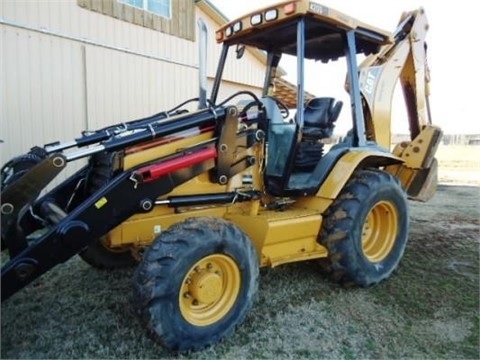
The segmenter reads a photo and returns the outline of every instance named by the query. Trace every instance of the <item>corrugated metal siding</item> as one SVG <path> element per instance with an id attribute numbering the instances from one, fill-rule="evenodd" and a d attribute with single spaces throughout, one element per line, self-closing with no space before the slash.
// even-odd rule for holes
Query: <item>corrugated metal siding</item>
<path id="1" fill-rule="evenodd" d="M 4 48 L 8 56 L 3 51 L 2 84 L 2 93 L 5 100 L 2 106 L 2 116 L 0 129 L 0 137 L 4 142 L 2 146 L 2 163 L 13 156 L 24 152 L 34 145 L 57 140 L 68 139 L 78 135 L 81 129 L 85 127 L 85 109 L 83 71 L 81 47 L 77 44 L 57 38 L 8 27 L 2 27 L 2 33 Z"/>
<path id="2" fill-rule="evenodd" d="M 82 8 L 73 0 L 30 1 L 26 0 L 2 0 L 0 10 L 2 18 L 6 20 L 11 20 L 18 24 L 33 28 L 40 29 L 71 37 L 89 40 L 99 44 L 103 44 L 113 47 L 127 49 L 132 52 L 167 58 L 171 60 L 192 64 L 190 51 L 195 48 L 194 42 L 172 36 L 150 29 L 123 21 L 110 16 Z"/>
<path id="3" fill-rule="evenodd" d="M 89 129 L 97 129 L 109 124 L 127 121 L 133 119 L 139 118 L 171 108 L 175 105 L 189 98 L 196 97 L 198 92 L 196 86 L 187 86 L 183 84 L 195 84 L 196 70 L 188 67 L 183 67 L 146 58 L 134 56 L 116 51 L 87 46 L 86 51 L 88 122 Z"/>
<path id="4" fill-rule="evenodd" d="M 76 0 L 62 1 L 26 1 L 2 0 L 0 4 L 0 29 L 2 38 L 1 85 L 0 139 L 4 140 L 0 152 L 2 164 L 12 157 L 26 152 L 30 147 L 56 141 L 67 141 L 80 136 L 81 130 L 88 129 L 93 130 L 109 124 L 140 118 L 168 109 L 189 98 L 197 96 L 198 89 L 198 44 L 194 42 L 174 37 L 78 7 Z M 263 84 L 264 66 L 250 54 L 246 53 L 251 65 L 246 69 L 244 60 L 242 67 L 229 62 L 224 74 L 229 83 L 222 91 L 220 99 L 228 91 L 240 90 L 246 83 L 252 91 Z M 221 48 L 214 42 L 214 31 L 218 26 L 204 13 L 198 9 L 196 16 L 204 18 L 209 28 L 208 75 L 214 76 Z"/>
<path id="5" fill-rule="evenodd" d="M 218 96 L 217 103 L 221 103 L 229 97 L 235 92 L 239 91 L 239 84 L 226 81 L 222 83 L 222 86 L 220 87 Z M 261 96 L 262 89 L 252 86 L 242 85 L 241 90 L 249 91 L 253 93 L 259 97 Z M 236 105 L 242 100 L 246 100 L 251 101 L 252 99 L 250 96 L 246 95 L 236 97 L 227 103 L 229 105 Z M 213 86 L 213 81 L 211 81 L 209 86 Z M 244 106 L 245 104 L 241 105 Z"/>

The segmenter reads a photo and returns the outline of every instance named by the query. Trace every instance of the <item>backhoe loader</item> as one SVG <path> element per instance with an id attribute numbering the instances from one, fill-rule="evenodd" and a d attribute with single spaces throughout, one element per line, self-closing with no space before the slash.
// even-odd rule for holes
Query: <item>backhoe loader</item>
<path id="1" fill-rule="evenodd" d="M 335 281 L 367 288 L 389 277 L 399 264 L 406 246 L 409 228 L 408 199 L 426 201 L 435 193 L 438 172 L 435 154 L 442 132 L 430 122 L 426 35 L 428 25 L 423 8 L 404 13 L 392 34 L 311 0 L 289 0 L 250 13 L 222 26 L 214 36 L 222 48 L 214 81 L 208 97 L 204 80 L 200 82 L 200 96 L 165 112 L 83 134 L 77 140 L 40 145 L 6 163 L 1 169 L 1 232 L 2 250 L 7 250 L 9 259 L 1 269 L 1 297 L 5 300 L 56 265 L 77 255 L 96 268 L 111 269 L 136 265 L 133 281 L 133 302 L 139 317 L 151 335 L 167 348 L 179 351 L 196 350 L 216 343 L 233 332 L 250 310 L 258 287 L 259 267 L 272 267 L 299 261 L 322 259 Z M 266 54 L 266 69 L 261 96 L 244 90 L 219 100 L 226 61 L 232 54 L 240 64 L 245 49 L 255 49 Z M 304 79 L 320 75 L 306 72 L 306 60 L 327 66 L 337 59 L 345 60 L 347 77 L 338 80 L 349 96 L 349 105 L 328 96 L 306 99 Z M 296 113 L 276 95 L 281 56 L 295 56 L 297 72 Z M 402 85 L 411 139 L 391 147 L 391 104 L 396 83 Z M 339 142 L 327 147 L 342 109 L 350 118 L 348 134 Z M 85 166 L 51 189 L 47 186 L 68 164 L 79 159 L 89 159 Z M 185 105 L 194 102 L 196 110 L 188 110 Z"/>

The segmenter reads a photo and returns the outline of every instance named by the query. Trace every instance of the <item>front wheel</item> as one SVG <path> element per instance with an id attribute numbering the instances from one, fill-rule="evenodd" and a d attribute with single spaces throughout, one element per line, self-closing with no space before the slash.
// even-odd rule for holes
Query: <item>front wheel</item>
<path id="1" fill-rule="evenodd" d="M 378 170 L 361 170 L 356 172 L 325 214 L 319 240 L 329 251 L 328 263 L 334 279 L 345 284 L 351 283 L 364 287 L 373 285 L 388 277 L 398 265 L 403 255 L 407 242 L 409 222 L 408 217 L 408 209 L 406 196 L 397 179 L 388 173 Z"/>
<path id="2" fill-rule="evenodd" d="M 134 294 L 135 304 L 144 324 L 154 338 L 169 349 L 181 351 L 196 350 L 218 342 L 233 332 L 236 326 L 242 322 L 251 306 L 258 286 L 259 262 L 255 248 L 249 238 L 234 225 L 221 219 L 213 218 L 192 218 L 171 227 L 157 238 L 144 254 L 141 262 L 134 275 Z"/>

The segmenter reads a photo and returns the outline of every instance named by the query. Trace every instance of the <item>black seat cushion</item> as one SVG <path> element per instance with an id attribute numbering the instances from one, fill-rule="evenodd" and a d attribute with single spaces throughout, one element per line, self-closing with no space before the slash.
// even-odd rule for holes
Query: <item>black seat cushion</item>
<path id="1" fill-rule="evenodd" d="M 304 127 L 302 132 L 305 137 L 310 138 L 319 139 L 329 137 L 333 134 L 334 122 L 337 120 L 344 102 L 338 101 L 336 103 L 334 98 L 326 97 L 312 99 L 306 106 L 304 112 Z"/>

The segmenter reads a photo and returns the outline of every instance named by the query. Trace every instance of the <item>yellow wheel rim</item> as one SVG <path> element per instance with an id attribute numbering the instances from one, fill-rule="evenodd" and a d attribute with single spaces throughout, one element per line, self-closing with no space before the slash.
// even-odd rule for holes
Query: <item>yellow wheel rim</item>
<path id="1" fill-rule="evenodd" d="M 398 231 L 398 215 L 396 207 L 392 203 L 385 201 L 381 201 L 376 203 L 367 216 L 362 232 L 362 249 L 364 254 L 368 259 L 370 261 L 376 263 L 385 259 L 393 248 Z"/>
<path id="2" fill-rule="evenodd" d="M 239 294 L 241 282 L 241 277 L 240 272 L 236 263 L 233 259 L 220 253 L 203 258 L 192 266 L 183 280 L 179 296 L 180 311 L 185 320 L 194 325 L 199 326 L 205 326 L 213 324 L 225 316 L 233 306 Z"/>

